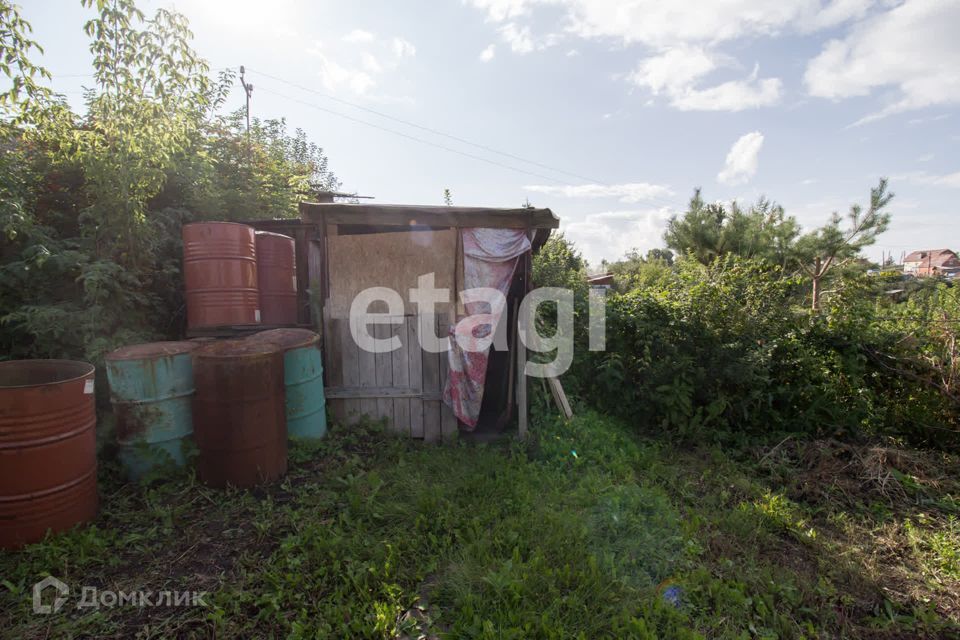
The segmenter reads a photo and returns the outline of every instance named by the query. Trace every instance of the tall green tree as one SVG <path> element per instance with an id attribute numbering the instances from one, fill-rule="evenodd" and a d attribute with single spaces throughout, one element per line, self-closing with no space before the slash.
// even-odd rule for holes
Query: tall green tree
<path id="1" fill-rule="evenodd" d="M 49 98 L 50 90 L 37 82 L 41 79 L 50 79 L 51 75 L 45 68 L 33 62 L 31 56 L 33 52 L 43 53 L 42 47 L 30 37 L 32 26 L 21 15 L 18 7 L 7 0 L 0 0 L 0 72 L 10 80 L 10 87 L 4 91 L 0 91 L 0 113 L 4 126 L 21 121 L 37 110 L 42 102 Z"/>
<path id="2" fill-rule="evenodd" d="M 629 251 L 621 260 L 603 264 L 605 271 L 614 274 L 614 290 L 623 293 L 636 289 L 645 289 L 659 284 L 673 274 L 673 254 L 669 249 L 650 249 L 644 258 L 637 249 Z"/>
<path id="3" fill-rule="evenodd" d="M 799 234 L 799 225 L 793 217 L 786 215 L 782 207 L 764 198 L 744 210 L 736 201 L 727 206 L 721 203 L 705 203 L 700 189 L 696 189 L 685 213 L 670 217 L 664 237 L 667 246 L 680 254 L 691 254 L 702 264 L 711 264 L 716 258 L 731 254 L 746 258 L 759 258 L 783 267 L 789 260 L 792 245 Z"/>
<path id="4" fill-rule="evenodd" d="M 183 15 L 161 8 L 149 19 L 129 0 L 83 0 L 83 5 L 97 9 L 97 15 L 86 23 L 84 30 L 90 37 L 96 88 L 86 95 L 88 115 L 66 148 L 84 168 L 87 190 L 96 195 L 83 213 L 88 223 L 83 227 L 94 236 L 97 257 L 112 259 L 125 266 L 144 263 L 150 257 L 152 229 L 147 218 L 147 202 L 159 193 L 178 154 L 189 147 L 207 112 L 210 84 L 207 65 L 191 47 L 192 34 Z"/>
<path id="5" fill-rule="evenodd" d="M 881 179 L 877 187 L 871 189 L 869 207 L 865 210 L 858 204 L 853 204 L 846 218 L 847 225 L 843 228 L 844 218 L 834 211 L 828 224 L 799 238 L 792 252 L 796 263 L 811 280 L 811 309 L 819 311 L 824 279 L 834 270 L 840 268 L 858 258 L 862 249 L 875 243 L 878 236 L 888 228 L 891 216 L 886 208 L 895 195 L 887 191 L 888 183 L 886 179 Z"/>
<path id="6" fill-rule="evenodd" d="M 587 262 L 573 244 L 561 233 L 550 235 L 547 241 L 534 258 L 532 265 L 532 279 L 535 286 L 540 287 L 554 287 L 567 288 L 576 291 L 586 291 Z"/>
<path id="7" fill-rule="evenodd" d="M 238 110 L 226 115 L 210 117 L 195 145 L 179 158 L 163 192 L 154 202 L 153 206 L 181 207 L 198 212 L 204 217 L 228 220 L 246 220 L 298 216 L 298 202 L 315 199 L 317 191 L 335 191 L 339 189 L 339 181 L 329 167 L 329 161 L 322 148 L 308 140 L 303 129 L 289 130 L 284 119 L 252 119 L 248 139 L 244 111 Z M 217 86 L 233 82 L 236 74 L 225 72 Z"/>

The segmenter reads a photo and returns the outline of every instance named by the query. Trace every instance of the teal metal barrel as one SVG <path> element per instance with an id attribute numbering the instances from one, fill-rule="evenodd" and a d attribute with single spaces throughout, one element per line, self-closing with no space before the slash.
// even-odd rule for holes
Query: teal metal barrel
<path id="1" fill-rule="evenodd" d="M 284 350 L 284 373 L 287 426 L 288 437 L 292 439 L 320 439 L 326 434 L 327 428 L 321 352 L 319 348 L 319 335 L 307 329 L 276 329 L 257 333 L 244 340 L 252 342 L 272 344 Z"/>
<path id="2" fill-rule="evenodd" d="M 191 438 L 193 433 L 192 406 L 194 387 L 191 352 L 203 343 L 182 341 L 150 343 L 123 347 L 105 357 L 111 400 L 116 418 L 116 439 L 120 461 L 129 476 L 138 481 L 149 471 L 159 465 L 171 462 L 182 467 L 184 463 L 184 441 Z"/>

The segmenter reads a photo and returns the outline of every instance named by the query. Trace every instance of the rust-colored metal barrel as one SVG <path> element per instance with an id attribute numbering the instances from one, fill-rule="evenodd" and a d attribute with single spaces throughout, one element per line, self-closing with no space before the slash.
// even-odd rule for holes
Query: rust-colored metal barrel
<path id="1" fill-rule="evenodd" d="M 260 318 L 255 232 L 251 226 L 226 222 L 205 222 L 184 225 L 182 230 L 184 275 L 187 310 L 187 323 L 189 328 L 251 324 L 259 324 Z"/>
<path id="2" fill-rule="evenodd" d="M 297 286 L 295 244 L 294 239 L 288 236 L 270 232 L 256 231 L 256 248 L 258 272 L 258 283 L 260 299 L 261 323 L 271 325 L 292 325 L 297 323 Z"/>
<path id="3" fill-rule="evenodd" d="M 14 548 L 41 540 L 48 530 L 58 532 L 94 518 L 98 507 L 96 467 L 94 367 L 87 363 L 63 360 L 21 360 L 0 363 L 0 548 Z"/>
<path id="4" fill-rule="evenodd" d="M 193 406 L 194 437 L 199 450 L 198 473 L 202 481 L 213 487 L 248 487 L 277 479 L 285 474 L 287 466 L 287 443 L 282 348 L 268 343 L 255 344 L 242 340 L 224 340 L 205 345 L 193 351 L 193 368 L 195 391 Z"/>
<path id="5" fill-rule="evenodd" d="M 276 345 L 284 351 L 284 370 L 286 415 L 288 436 L 292 439 L 306 438 L 311 439 L 323 438 L 327 430 L 326 411 L 322 371 L 322 359 L 319 347 L 319 335 L 310 330 L 295 328 L 285 328 L 264 331 L 245 338 L 250 343 L 270 342 Z"/>

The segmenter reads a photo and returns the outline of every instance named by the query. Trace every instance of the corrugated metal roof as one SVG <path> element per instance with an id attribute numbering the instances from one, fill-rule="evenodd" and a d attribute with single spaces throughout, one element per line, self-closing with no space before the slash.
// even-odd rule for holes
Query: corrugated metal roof
<path id="1" fill-rule="evenodd" d="M 921 262 L 925 265 L 934 266 L 941 266 L 952 259 L 956 260 L 957 256 L 951 249 L 934 249 L 932 250 L 921 250 L 912 252 L 903 260 L 906 262 Z"/>

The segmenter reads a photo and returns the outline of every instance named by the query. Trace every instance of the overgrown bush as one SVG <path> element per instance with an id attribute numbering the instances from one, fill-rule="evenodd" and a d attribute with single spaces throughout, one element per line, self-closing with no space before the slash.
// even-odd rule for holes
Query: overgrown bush
<path id="1" fill-rule="evenodd" d="M 149 18 L 130 0 L 82 1 L 94 14 L 85 29 L 91 40 L 95 85 L 85 96 L 86 111 L 79 115 L 31 79 L 46 72 L 27 60 L 37 45 L 25 37 L 29 30 L 14 6 L 0 2 L 0 16 L 4 26 L 0 57 L 21 62 L 2 67 L 18 90 L 0 94 L 0 356 L 78 358 L 98 362 L 106 352 L 122 344 L 182 336 L 181 226 L 187 222 L 210 219 L 239 220 L 297 216 L 297 203 L 317 190 L 335 189 L 338 184 L 321 149 L 308 141 L 300 129 L 290 135 L 283 120 L 253 121 L 248 135 L 239 113 L 220 115 L 235 77 L 230 71 L 209 79 L 207 64 L 191 49 L 191 36 L 184 17 L 162 8 Z"/>
<path id="2" fill-rule="evenodd" d="M 883 319 L 893 305 L 877 296 L 874 285 L 864 277 L 837 288 L 829 309 L 817 314 L 799 306 L 799 281 L 766 262 L 727 256 L 705 266 L 691 259 L 680 260 L 676 272 L 659 284 L 608 297 L 606 351 L 576 350 L 574 366 L 566 379 L 571 389 L 605 411 L 623 416 L 643 430 L 672 432 L 683 438 L 722 440 L 780 436 L 794 432 L 852 437 L 868 434 L 893 434 L 929 444 L 954 444 L 957 412 L 945 387 L 956 383 L 955 350 L 942 322 L 925 325 L 928 333 L 906 342 L 903 328 Z M 941 385 L 933 384 L 938 365 Z"/>

